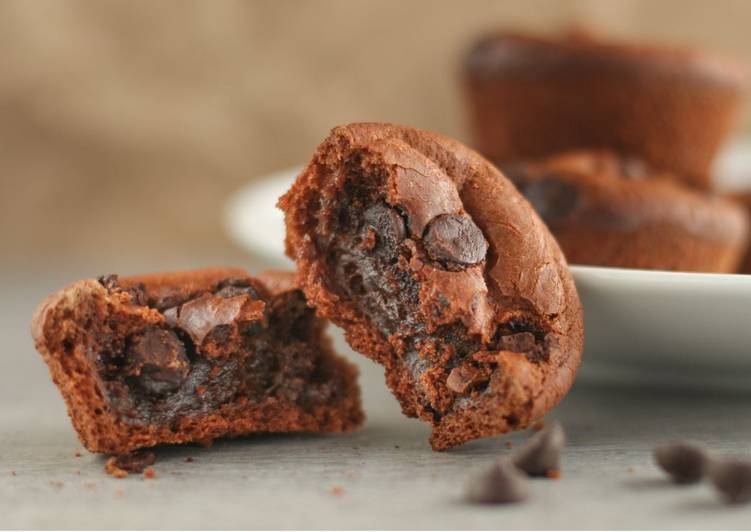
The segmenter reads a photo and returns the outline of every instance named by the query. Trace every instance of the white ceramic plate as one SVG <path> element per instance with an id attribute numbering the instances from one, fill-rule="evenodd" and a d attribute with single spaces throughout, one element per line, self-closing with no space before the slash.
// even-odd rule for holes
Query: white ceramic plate
<path id="1" fill-rule="evenodd" d="M 585 309 L 585 372 L 600 378 L 629 379 L 647 383 L 710 384 L 751 390 L 751 275 L 696 274 L 578 266 L 571 267 Z M 244 187 L 231 198 L 226 214 L 226 226 L 234 240 L 250 251 L 280 266 L 293 266 L 283 251 L 284 226 L 282 214 L 276 207 L 277 200 L 289 187 L 301 168 L 294 168 L 273 174 Z M 719 160 L 719 173 L 725 177 L 721 187 L 727 189 L 742 188 L 742 180 L 751 175 L 751 143 L 745 142 L 728 151 Z"/>

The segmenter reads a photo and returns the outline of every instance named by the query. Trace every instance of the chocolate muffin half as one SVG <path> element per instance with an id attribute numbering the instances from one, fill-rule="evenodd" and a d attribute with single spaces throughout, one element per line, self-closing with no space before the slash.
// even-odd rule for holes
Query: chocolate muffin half
<path id="1" fill-rule="evenodd" d="M 465 60 L 465 83 L 472 127 L 479 151 L 493 161 L 505 163 L 537 158 L 572 149 L 611 149 L 622 155 L 643 159 L 659 169 L 669 170 L 694 185 L 709 188 L 709 167 L 736 119 L 746 86 L 745 71 L 737 64 L 717 56 L 677 47 L 609 41 L 578 32 L 546 37 L 509 32 L 492 35 L 482 39 L 472 48 Z"/>
<path id="2" fill-rule="evenodd" d="M 519 188 L 548 226 L 571 263 L 589 265 L 664 270 L 729 273 L 736 271 L 743 255 L 748 237 L 748 220 L 744 210 L 731 201 L 684 186 L 668 174 L 656 172 L 640 161 L 621 157 L 607 151 L 578 151 L 561 154 L 535 162 L 505 167 L 504 172 Z"/>
<path id="3" fill-rule="evenodd" d="M 286 215 L 286 252 L 297 262 L 300 285 L 319 314 L 342 326 L 352 347 L 385 366 L 386 380 L 407 415 L 431 422 L 433 449 L 445 449 L 473 439 L 526 427 L 551 409 L 569 390 L 580 362 L 583 341 L 582 316 L 579 300 L 563 255 L 541 220 L 509 181 L 487 161 L 459 143 L 436 134 L 393 124 L 353 124 L 336 128 L 321 145 L 280 204 Z"/>
<path id="4" fill-rule="evenodd" d="M 336 432 L 353 430 L 363 421 L 354 366 L 334 354 L 323 332 L 324 324 L 306 304 L 303 293 L 293 287 L 291 274 L 274 273 L 253 278 L 240 269 L 211 269 L 195 271 L 120 278 L 113 276 L 76 282 L 50 297 L 37 309 L 32 326 L 34 340 L 67 404 L 70 417 L 82 443 L 92 452 L 119 453 L 160 444 L 197 441 L 205 443 L 222 436 L 236 436 L 254 432 L 287 432 L 291 431 Z"/>

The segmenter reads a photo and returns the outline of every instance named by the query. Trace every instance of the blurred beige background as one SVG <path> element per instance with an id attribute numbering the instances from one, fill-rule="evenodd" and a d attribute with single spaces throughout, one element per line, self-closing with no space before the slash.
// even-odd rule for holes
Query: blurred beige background
<path id="1" fill-rule="evenodd" d="M 318 142 L 335 124 L 361 120 L 395 121 L 432 129 L 467 140 L 457 71 L 463 53 L 478 33 L 503 26 L 545 30 L 576 23 L 623 36 L 637 36 L 704 47 L 736 56 L 751 64 L 751 1 L 624 0 L 620 1 L 309 1 L 207 1 L 202 2 L 138 1 L 4 1 L 0 3 L 0 236 L 4 268 L 91 262 L 131 257 L 191 256 L 209 264 L 213 257 L 242 256 L 223 235 L 222 208 L 230 193 L 255 176 L 303 162 Z"/>

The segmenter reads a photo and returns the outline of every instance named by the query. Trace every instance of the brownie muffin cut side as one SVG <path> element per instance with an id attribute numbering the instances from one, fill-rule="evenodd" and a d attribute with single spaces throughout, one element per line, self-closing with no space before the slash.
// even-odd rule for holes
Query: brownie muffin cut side
<path id="1" fill-rule="evenodd" d="M 363 421 L 354 366 L 335 355 L 323 330 L 324 324 L 307 305 L 302 292 L 294 287 L 292 274 L 272 273 L 253 278 L 240 269 L 214 269 L 122 278 L 111 276 L 77 282 L 49 297 L 36 311 L 32 326 L 33 338 L 68 406 L 68 412 L 83 444 L 92 452 L 122 453 L 159 444 L 194 442 L 206 443 L 216 438 L 258 432 L 336 432 L 353 430 Z"/>
<path id="2" fill-rule="evenodd" d="M 568 391 L 580 362 L 583 339 L 581 306 L 564 258 L 549 232 L 526 201 L 493 165 L 457 142 L 435 134 L 392 124 L 354 124 L 333 129 L 279 205 L 286 213 L 287 252 L 298 264 L 298 281 L 318 313 L 343 327 L 350 346 L 385 366 L 386 379 L 406 415 L 421 418 L 434 426 L 431 441 L 434 449 L 444 449 L 477 438 L 523 428 L 552 408 Z"/>

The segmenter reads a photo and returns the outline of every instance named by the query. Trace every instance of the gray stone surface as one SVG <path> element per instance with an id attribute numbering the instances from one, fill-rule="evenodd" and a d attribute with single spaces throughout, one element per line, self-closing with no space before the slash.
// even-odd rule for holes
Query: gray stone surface
<path id="1" fill-rule="evenodd" d="M 651 449 L 656 442 L 685 437 L 701 441 L 720 454 L 751 453 L 751 396 L 720 392 L 664 390 L 582 381 L 549 417 L 563 420 L 568 434 L 561 480 L 534 480 L 532 498 L 528 503 L 504 507 L 477 507 L 461 502 L 463 484 L 469 473 L 510 452 L 504 444 L 509 440 L 517 447 L 528 436 L 524 433 L 474 442 L 452 452 L 434 453 L 427 444 L 428 430 L 425 424 L 404 418 L 383 383 L 380 368 L 351 354 L 360 363 L 368 422 L 360 432 L 343 436 L 254 436 L 232 441 L 219 441 L 210 450 L 192 446 L 159 449 L 153 481 L 135 475 L 121 481 L 104 474 L 104 459 L 82 450 L 67 419 L 63 404 L 29 338 L 28 323 L 33 307 L 48 292 L 89 271 L 89 267 L 53 274 L 42 272 L 6 273 L 0 282 L 0 336 L 3 342 L 0 378 L 0 528 L 469 528 L 748 528 L 751 524 L 751 507 L 726 507 L 707 484 L 685 487 L 671 486 L 651 462 Z"/>

